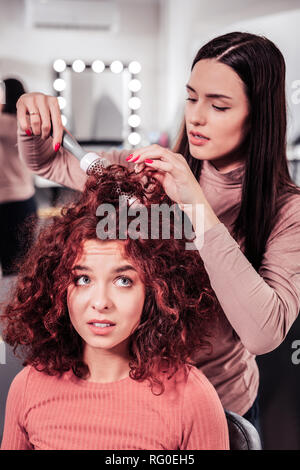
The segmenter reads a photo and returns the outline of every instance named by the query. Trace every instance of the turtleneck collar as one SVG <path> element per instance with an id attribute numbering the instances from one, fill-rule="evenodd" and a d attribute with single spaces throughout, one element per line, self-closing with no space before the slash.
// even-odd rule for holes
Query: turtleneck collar
<path id="1" fill-rule="evenodd" d="M 210 160 L 203 160 L 201 175 L 201 179 L 203 178 L 211 181 L 216 185 L 224 187 L 230 187 L 234 186 L 237 187 L 241 187 L 242 185 L 243 176 L 245 171 L 245 163 L 243 163 L 238 167 L 226 173 L 220 173 Z"/>

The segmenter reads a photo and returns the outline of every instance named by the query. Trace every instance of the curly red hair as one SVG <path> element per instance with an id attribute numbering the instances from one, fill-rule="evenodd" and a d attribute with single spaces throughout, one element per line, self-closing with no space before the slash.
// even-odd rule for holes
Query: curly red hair
<path id="1" fill-rule="evenodd" d="M 116 192 L 116 183 L 122 191 L 135 194 L 149 212 L 149 227 L 151 220 L 150 212 L 151 204 L 165 203 L 170 207 L 173 203 L 165 193 L 161 184 L 151 176 L 151 170 L 145 169 L 143 185 L 140 177 L 125 167 L 114 164 L 103 170 L 102 177 L 89 176 L 84 190 L 74 202 L 62 208 L 61 215 L 54 217 L 40 232 L 36 241 L 21 264 L 15 291 L 1 316 L 4 326 L 3 339 L 15 349 L 20 346 L 25 360 L 23 365 L 30 365 L 50 375 L 61 374 L 71 369 L 79 378 L 86 378 L 90 372 L 83 360 L 83 342 L 70 321 L 67 305 L 67 289 L 72 281 L 72 268 L 76 259 L 82 252 L 84 240 L 97 239 L 96 228 L 101 218 L 96 215 L 97 207 L 104 203 L 113 204 L 116 209 L 116 217 L 119 221 L 119 196 Z M 210 349 L 209 337 L 216 319 L 219 304 L 211 286 L 198 250 L 185 250 L 185 243 L 190 241 L 183 237 L 174 238 L 176 216 L 171 214 L 170 224 L 174 231 L 167 240 L 160 237 L 154 239 L 141 236 L 137 239 L 128 238 L 121 241 L 124 256 L 134 264 L 144 282 L 146 294 L 140 324 L 130 338 L 129 350 L 130 356 L 130 377 L 135 380 L 145 380 L 164 386 L 155 373 L 156 368 L 176 372 L 196 351 Z M 128 225 L 133 217 L 128 216 Z"/>

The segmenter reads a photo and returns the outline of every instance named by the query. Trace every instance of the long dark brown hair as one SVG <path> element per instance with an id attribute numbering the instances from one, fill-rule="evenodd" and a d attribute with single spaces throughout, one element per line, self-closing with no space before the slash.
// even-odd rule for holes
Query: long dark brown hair
<path id="1" fill-rule="evenodd" d="M 236 240 L 244 237 L 244 251 L 245 255 L 257 271 L 260 267 L 267 240 L 275 223 L 278 212 L 290 194 L 300 194 L 300 190 L 293 182 L 289 174 L 286 150 L 286 108 L 285 85 L 285 62 L 282 54 L 272 41 L 265 37 L 243 32 L 233 32 L 215 38 L 203 46 L 197 53 L 192 65 L 192 69 L 199 60 L 212 58 L 232 68 L 239 76 L 243 82 L 250 106 L 249 125 L 249 132 L 245 135 L 240 150 L 245 154 L 245 171 L 243 183 L 240 210 L 234 224 L 234 236 Z M 195 158 L 189 153 L 189 146 L 185 123 L 183 123 L 174 151 L 184 155 L 195 177 L 199 182 L 202 166 L 202 161 Z"/>

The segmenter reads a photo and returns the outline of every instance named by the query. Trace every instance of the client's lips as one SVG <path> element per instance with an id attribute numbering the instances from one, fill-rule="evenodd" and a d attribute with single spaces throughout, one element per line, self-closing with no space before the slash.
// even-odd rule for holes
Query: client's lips
<path id="1" fill-rule="evenodd" d="M 105 320 L 94 319 L 92 320 L 91 320 L 87 323 L 90 324 L 96 323 L 99 324 L 97 323 L 106 324 L 114 325 L 116 324 L 112 322 L 112 321 L 104 319 Z"/>
<path id="2" fill-rule="evenodd" d="M 101 336 L 109 336 L 114 330 L 115 324 L 109 320 L 94 320 L 88 323 L 88 324 L 90 331 L 94 334 L 92 335 Z"/>

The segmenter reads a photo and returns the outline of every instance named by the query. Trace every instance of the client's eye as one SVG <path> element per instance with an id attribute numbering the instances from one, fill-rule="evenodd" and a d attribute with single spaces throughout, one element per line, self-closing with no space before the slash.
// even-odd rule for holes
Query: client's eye
<path id="1" fill-rule="evenodd" d="M 81 280 L 88 280 L 89 282 L 89 277 L 86 275 L 78 275 L 80 276 L 75 276 L 74 279 L 74 284 L 77 285 L 86 285 L 86 283 L 85 282 L 81 282 Z"/>
<path id="2" fill-rule="evenodd" d="M 124 286 L 124 283 L 122 287 L 131 287 L 133 283 L 133 282 L 129 277 L 123 276 L 122 277 L 118 277 L 117 280 L 118 281 L 129 281 L 130 284 L 128 286 L 128 284 Z"/>

